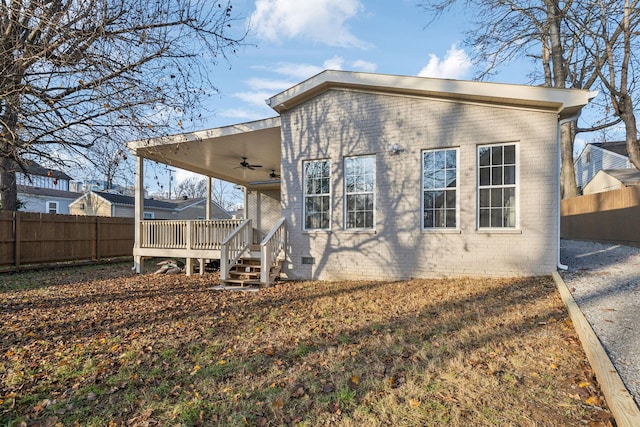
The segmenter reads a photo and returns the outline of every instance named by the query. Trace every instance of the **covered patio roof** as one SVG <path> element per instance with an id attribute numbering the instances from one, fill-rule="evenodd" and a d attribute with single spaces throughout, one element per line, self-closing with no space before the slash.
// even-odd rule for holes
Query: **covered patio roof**
<path id="1" fill-rule="evenodd" d="M 249 187 L 259 185 L 279 184 L 279 180 L 270 177 L 272 170 L 280 175 L 281 149 L 280 116 L 261 120 L 200 131 L 130 142 L 127 146 L 138 156 L 164 164 Z M 244 157 L 249 164 L 262 166 L 249 169 L 240 165 Z"/>

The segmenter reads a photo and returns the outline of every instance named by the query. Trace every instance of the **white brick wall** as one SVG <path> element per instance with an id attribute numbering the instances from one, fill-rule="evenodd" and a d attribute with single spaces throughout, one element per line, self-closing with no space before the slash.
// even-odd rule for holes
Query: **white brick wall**
<path id="1" fill-rule="evenodd" d="M 346 279 L 388 279 L 471 275 L 504 276 L 547 274 L 555 269 L 557 258 L 557 199 L 558 173 L 556 119 L 555 113 L 429 99 L 336 90 L 330 90 L 282 115 L 282 175 L 282 215 L 287 218 L 289 253 L 289 277 L 333 280 Z M 476 221 L 476 145 L 516 141 L 519 163 L 518 185 L 519 197 L 519 225 L 515 231 L 501 232 L 478 231 Z M 459 147 L 459 232 L 426 232 L 421 230 L 421 151 L 425 149 Z M 343 157 L 347 156 L 376 154 L 376 230 L 371 232 L 353 232 L 344 229 Z M 302 161 L 329 157 L 332 162 L 332 226 L 330 231 L 303 232 Z M 387 146 L 397 144 L 405 150 L 398 154 L 388 153 Z M 314 265 L 302 264 L 302 257 L 314 257 Z"/>

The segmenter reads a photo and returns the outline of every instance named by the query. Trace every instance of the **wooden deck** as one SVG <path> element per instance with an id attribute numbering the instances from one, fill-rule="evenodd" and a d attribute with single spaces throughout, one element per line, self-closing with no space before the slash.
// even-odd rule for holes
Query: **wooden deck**
<path id="1" fill-rule="evenodd" d="M 133 253 L 137 272 L 142 273 L 142 259 L 150 257 L 173 258 L 185 258 L 186 275 L 193 274 L 194 260 L 200 263 L 199 271 L 202 275 L 205 260 L 217 259 L 221 260 L 221 281 L 226 282 L 233 267 L 245 256 L 251 257 L 251 246 L 253 242 L 252 220 L 140 220 L 140 242 L 134 246 Z M 269 272 L 273 264 L 284 259 L 285 237 L 284 219 L 280 219 L 260 244 L 262 271 Z M 258 281 L 264 286 L 268 286 L 275 279 L 267 273 L 263 273 Z"/>

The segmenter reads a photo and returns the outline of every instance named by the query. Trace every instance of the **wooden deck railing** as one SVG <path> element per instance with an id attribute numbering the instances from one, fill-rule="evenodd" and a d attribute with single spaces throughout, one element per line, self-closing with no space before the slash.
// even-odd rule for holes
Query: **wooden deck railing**
<path id="1" fill-rule="evenodd" d="M 140 223 L 142 229 L 141 236 L 141 248 L 168 249 L 187 249 L 220 250 L 222 242 L 235 229 L 244 222 L 242 220 L 145 220 Z"/>
<path id="2" fill-rule="evenodd" d="M 284 253 L 286 242 L 286 236 L 285 219 L 281 218 L 263 240 L 261 243 L 261 277 L 260 282 L 264 285 L 269 286 L 271 281 L 270 273 L 271 267 L 277 258 Z"/>
<path id="3" fill-rule="evenodd" d="M 220 276 L 221 280 L 225 280 L 228 279 L 228 273 L 231 265 L 235 264 L 242 255 L 250 246 L 252 242 L 252 235 L 253 231 L 252 226 L 252 221 L 248 218 L 238 227 L 221 243 Z"/>

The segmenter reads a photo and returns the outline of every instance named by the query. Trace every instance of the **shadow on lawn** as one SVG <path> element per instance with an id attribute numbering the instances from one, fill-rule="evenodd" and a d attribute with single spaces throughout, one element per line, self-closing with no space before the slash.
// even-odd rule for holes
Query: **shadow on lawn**
<path id="1" fill-rule="evenodd" d="M 496 282 L 477 291 L 467 285 L 456 290 L 447 289 L 446 281 L 433 280 L 336 284 L 302 283 L 285 284 L 256 293 L 214 293 L 189 278 L 155 284 L 156 275 L 137 276 L 137 285 L 130 289 L 115 290 L 107 287 L 90 295 L 65 295 L 12 305 L 0 304 L 3 320 L 0 333 L 4 338 L 1 350 L 5 354 L 10 346 L 31 348 L 43 340 L 60 340 L 70 343 L 101 336 L 136 336 L 139 332 L 157 344 L 142 357 L 136 369 L 151 371 L 158 368 L 158 353 L 169 344 L 179 351 L 184 363 L 189 366 L 199 363 L 185 348 L 206 349 L 208 343 L 217 342 L 223 351 L 226 346 L 237 346 L 229 357 L 238 362 L 226 368 L 215 366 L 216 360 L 210 360 L 211 369 L 202 369 L 194 378 L 209 385 L 199 393 L 206 393 L 226 411 L 235 411 L 244 417 L 265 418 L 281 423 L 293 423 L 296 413 L 312 410 L 336 414 L 337 392 L 348 389 L 356 402 L 387 387 L 401 387 L 408 371 L 446 370 L 449 359 L 457 355 L 466 359 L 477 350 L 491 347 L 566 317 L 566 312 L 553 304 L 539 304 L 555 296 L 555 286 L 550 278 L 513 279 L 507 284 Z M 284 405 L 267 405 L 258 411 L 255 406 L 235 404 L 232 397 L 221 396 L 217 389 L 246 383 L 248 377 L 252 386 L 243 400 L 265 401 L 265 391 L 278 387 Z M 168 389 L 185 386 L 184 382 L 195 379 L 166 367 L 167 371 L 153 381 L 165 381 Z M 6 318 L 9 311 L 17 317 L 47 315 L 17 329 L 10 329 Z M 92 387 L 105 387 L 106 378 L 118 374 L 116 365 L 113 372 L 103 372 Z M 392 341 L 384 345 L 371 337 L 377 334 L 385 334 Z M 433 298 L 409 307 L 414 294 L 416 300 L 428 294 Z M 479 321 L 494 326 L 478 332 L 475 328 Z M 257 325 L 264 325 L 270 332 L 263 335 L 256 333 Z M 357 385 L 348 381 L 354 374 L 362 378 Z M 299 384 L 309 399 L 299 399 Z M 280 372 L 284 383 L 278 383 L 273 371 Z M 378 312 L 371 304 L 372 299 L 382 305 Z M 167 326 L 184 323 L 182 331 Z M 518 321 L 504 321 L 515 313 Z M 354 353 L 340 353 L 347 348 L 354 348 Z M 332 357 L 330 364 L 320 362 Z"/>

